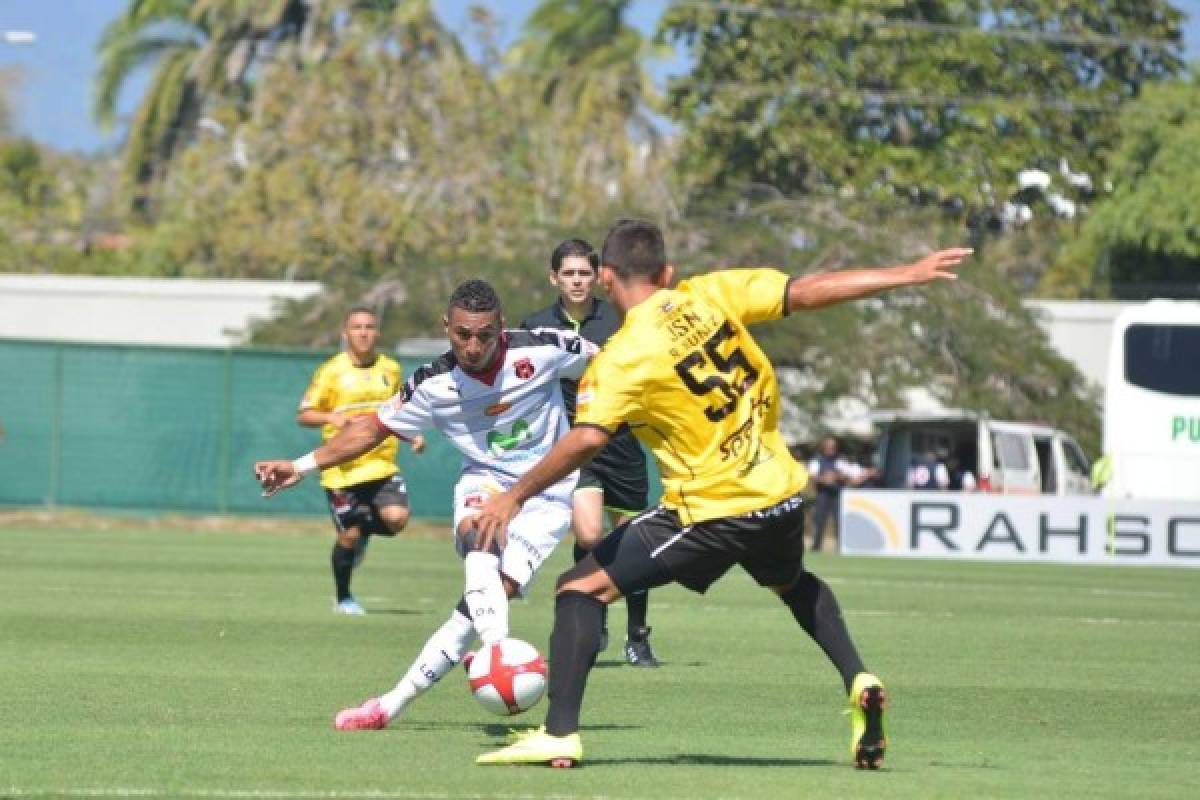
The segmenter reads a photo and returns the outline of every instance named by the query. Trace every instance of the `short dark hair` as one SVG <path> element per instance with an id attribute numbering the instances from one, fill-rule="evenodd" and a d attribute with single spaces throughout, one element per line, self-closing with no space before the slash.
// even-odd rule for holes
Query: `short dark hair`
<path id="1" fill-rule="evenodd" d="M 550 263 L 551 270 L 556 273 L 561 269 L 563 261 L 569 257 L 582 257 L 587 259 L 594 271 L 599 268 L 599 258 L 593 246 L 585 240 L 574 238 L 562 242 L 552 251 Z"/>
<path id="2" fill-rule="evenodd" d="M 652 278 L 658 275 L 667 264 L 663 235 L 658 226 L 649 221 L 636 219 L 619 219 L 606 235 L 601 254 L 601 264 L 612 269 L 623 279 L 633 277 Z"/>
<path id="3" fill-rule="evenodd" d="M 351 307 L 346 313 L 343 318 L 343 324 L 346 324 L 352 315 L 363 313 L 373 315 L 377 320 L 379 316 L 375 309 L 364 304 L 358 304 Z"/>
<path id="4" fill-rule="evenodd" d="M 451 295 L 448 305 L 448 309 L 458 308 L 470 312 L 478 312 L 499 311 L 501 306 L 499 298 L 492 286 L 485 281 L 478 279 L 473 279 L 460 284 Z"/>

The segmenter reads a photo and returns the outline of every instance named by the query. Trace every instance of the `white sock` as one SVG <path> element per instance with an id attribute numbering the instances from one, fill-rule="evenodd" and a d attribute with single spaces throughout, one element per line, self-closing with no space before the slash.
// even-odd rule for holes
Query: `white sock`
<path id="1" fill-rule="evenodd" d="M 476 630 L 484 645 L 490 645 L 508 636 L 508 600 L 499 571 L 499 558 L 491 553 L 472 551 L 465 556 L 465 580 L 464 597 Z"/>
<path id="2" fill-rule="evenodd" d="M 380 703 L 388 715 L 389 720 L 395 717 L 417 697 L 429 689 L 461 661 L 476 632 L 470 620 L 455 609 L 450 617 L 427 641 L 419 655 L 402 678 L 393 689 L 379 698 Z"/>

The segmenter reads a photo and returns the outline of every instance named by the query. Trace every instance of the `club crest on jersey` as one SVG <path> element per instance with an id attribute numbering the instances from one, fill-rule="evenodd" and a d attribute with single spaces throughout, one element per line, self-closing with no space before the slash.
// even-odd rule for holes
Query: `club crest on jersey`
<path id="1" fill-rule="evenodd" d="M 514 363 L 513 367 L 516 377 L 522 380 L 527 380 L 533 377 L 535 373 L 535 368 L 530 359 L 522 358 Z"/>

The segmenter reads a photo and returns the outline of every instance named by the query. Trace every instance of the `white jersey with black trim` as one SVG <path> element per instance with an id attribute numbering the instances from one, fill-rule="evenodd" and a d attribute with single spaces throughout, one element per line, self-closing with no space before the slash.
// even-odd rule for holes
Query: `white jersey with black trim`
<path id="1" fill-rule="evenodd" d="M 599 347 L 573 333 L 552 329 L 506 330 L 499 345 L 501 351 L 491 371 L 480 376 L 461 369 L 451 351 L 416 370 L 395 396 L 376 411 L 379 424 L 395 435 L 410 439 L 420 431 L 435 429 L 443 433 L 463 456 L 462 475 L 487 475 L 505 490 L 537 463 L 570 428 L 560 387 L 560 378 L 577 380 Z M 541 494 L 542 498 L 569 503 L 578 475 L 574 472 Z"/>

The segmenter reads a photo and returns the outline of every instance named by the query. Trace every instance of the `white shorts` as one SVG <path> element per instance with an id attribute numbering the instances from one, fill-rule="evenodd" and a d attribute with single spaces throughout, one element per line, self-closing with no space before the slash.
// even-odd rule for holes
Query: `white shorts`
<path id="1" fill-rule="evenodd" d="M 509 524 L 506 546 L 500 554 L 500 571 L 517 584 L 521 595 L 525 596 L 527 588 L 541 566 L 569 530 L 572 511 L 569 504 L 537 497 L 526 502 L 520 512 Z M 461 558 L 465 556 L 470 546 L 459 533 L 461 521 L 479 514 L 479 507 L 490 496 L 500 493 L 501 489 L 491 478 L 470 475 L 462 477 L 455 488 L 453 528 L 456 549 Z"/>

